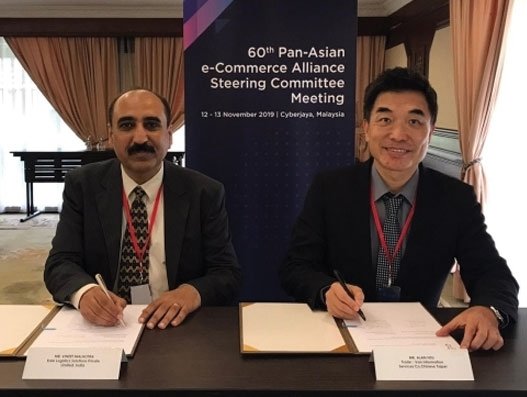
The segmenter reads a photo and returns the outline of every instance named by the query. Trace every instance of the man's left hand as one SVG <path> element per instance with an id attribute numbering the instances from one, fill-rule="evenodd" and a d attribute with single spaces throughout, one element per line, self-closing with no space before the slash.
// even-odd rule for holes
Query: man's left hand
<path id="1" fill-rule="evenodd" d="M 188 314 L 198 309 L 201 305 L 201 297 L 196 288 L 188 284 L 183 284 L 173 290 L 165 292 L 158 298 L 148 305 L 142 312 L 139 318 L 140 323 L 146 323 L 146 326 L 150 329 L 157 327 L 164 330 L 168 325 L 177 326 L 182 323 Z"/>
<path id="2" fill-rule="evenodd" d="M 461 348 L 466 348 L 472 351 L 480 349 L 489 350 L 489 349 L 498 350 L 503 346 L 504 342 L 498 328 L 498 320 L 490 308 L 483 306 L 474 306 L 465 310 L 436 332 L 436 336 L 446 336 L 456 329 L 464 329 L 464 336 L 461 344 Z"/>

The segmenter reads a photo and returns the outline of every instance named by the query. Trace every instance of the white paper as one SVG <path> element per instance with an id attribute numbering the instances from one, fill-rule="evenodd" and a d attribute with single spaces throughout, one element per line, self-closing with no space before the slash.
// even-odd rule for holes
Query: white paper
<path id="1" fill-rule="evenodd" d="M 453 350 L 439 347 L 429 348 L 414 347 L 410 346 L 400 347 L 385 347 L 376 347 L 373 352 L 375 365 L 376 377 L 378 381 L 387 380 L 385 381 L 408 380 L 420 381 L 435 380 L 474 380 L 474 377 L 467 349 L 459 349 Z"/>
<path id="2" fill-rule="evenodd" d="M 78 348 L 90 347 L 97 348 L 118 348 L 124 350 L 126 355 L 131 355 L 145 325 L 138 322 L 139 315 L 146 305 L 127 305 L 123 314 L 126 327 L 119 325 L 109 327 L 94 325 L 83 318 L 80 312 L 73 308 L 67 307 L 63 307 L 55 316 L 30 347 L 67 348 L 75 347 Z"/>
<path id="3" fill-rule="evenodd" d="M 358 315 L 356 320 L 346 320 L 345 324 L 359 352 L 367 353 L 378 347 L 387 346 L 415 346 L 438 347 L 450 349 L 459 349 L 459 345 L 452 336 L 439 337 L 434 334 L 442 327 L 421 304 L 416 302 L 368 302 L 363 304 L 362 310 L 367 320 L 363 321 Z"/>
<path id="4" fill-rule="evenodd" d="M 123 350 L 119 348 L 76 348 L 34 347 L 32 346 L 28 351 L 23 373 L 22 379 L 119 379 L 120 366 Z"/>

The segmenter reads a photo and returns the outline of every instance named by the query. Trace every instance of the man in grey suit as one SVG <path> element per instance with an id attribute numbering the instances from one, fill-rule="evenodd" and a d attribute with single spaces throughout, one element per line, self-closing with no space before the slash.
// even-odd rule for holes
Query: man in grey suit
<path id="1" fill-rule="evenodd" d="M 155 93 L 144 89 L 135 89 L 126 92 L 115 99 L 109 109 L 109 140 L 116 154 L 117 159 L 87 165 L 71 172 L 66 176 L 63 197 L 63 205 L 57 229 L 45 267 L 44 279 L 47 287 L 56 301 L 70 304 L 78 308 L 84 317 L 95 324 L 111 326 L 122 320 L 122 312 L 128 300 L 146 299 L 149 303 L 138 319 L 150 328 L 180 325 L 187 315 L 203 305 L 231 304 L 240 289 L 241 273 L 232 244 L 225 205 L 224 188 L 219 182 L 197 172 L 177 166 L 164 159 L 173 139 L 169 129 L 170 107 L 166 100 Z M 130 207 L 136 197 L 148 214 L 143 217 L 149 219 L 148 235 L 139 241 L 130 218 Z M 123 259 L 131 261 L 132 272 L 141 272 L 141 282 L 125 285 L 132 276 L 124 273 Z M 111 291 L 109 299 L 94 281 L 95 274 L 101 274 Z M 133 249 L 123 253 L 126 233 Z M 128 288 L 132 294 L 119 296 L 117 292 Z"/>
<path id="2" fill-rule="evenodd" d="M 436 93 L 425 78 L 404 68 L 386 70 L 368 86 L 365 94 L 363 127 L 372 157 L 370 161 L 353 166 L 320 174 L 314 180 L 294 228 L 288 255 L 280 270 L 280 276 L 285 290 L 297 300 L 309 303 L 312 308 L 326 309 L 338 318 L 353 318 L 364 301 L 384 301 L 389 300 L 418 301 L 429 307 L 437 306 L 444 282 L 456 259 L 460 264 L 462 277 L 471 298 L 471 305 L 438 331 L 438 335 L 446 335 L 458 328 L 465 329 L 461 346 L 472 349 L 499 349 L 504 343 L 498 328 L 516 320 L 518 304 L 518 286 L 504 259 L 499 256 L 491 236 L 487 233 L 483 215 L 471 186 L 423 166 L 422 162 L 434 129 L 438 110 Z M 343 276 L 355 299 L 350 297 L 336 279 L 334 269 Z M 392 211 L 391 223 L 398 224 L 398 233 L 393 233 L 385 226 Z M 397 199 L 400 205 L 393 211 L 382 203 Z M 388 234 L 395 234 L 399 237 L 388 241 Z"/>

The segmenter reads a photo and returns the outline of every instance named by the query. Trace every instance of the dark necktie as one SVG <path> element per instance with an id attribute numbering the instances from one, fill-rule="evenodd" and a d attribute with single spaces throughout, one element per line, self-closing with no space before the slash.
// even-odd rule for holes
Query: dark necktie
<path id="1" fill-rule="evenodd" d="M 392 193 L 386 193 L 383 197 L 385 208 L 385 218 L 383 226 L 383 233 L 390 253 L 393 254 L 396 245 L 400 234 L 400 227 L 398 219 L 398 212 L 403 200 L 403 195 L 394 196 Z M 383 287 L 388 286 L 388 282 L 390 271 L 388 259 L 380 242 L 377 261 L 376 286 L 379 287 Z M 400 249 L 397 254 L 393 259 L 391 270 L 392 285 L 398 274 L 402 250 Z"/>
<path id="2" fill-rule="evenodd" d="M 127 300 L 131 304 L 130 287 L 137 285 L 148 284 L 149 247 L 147 247 L 144 254 L 142 266 L 140 266 L 139 260 L 134 248 L 128 226 L 127 225 L 124 235 L 121 252 L 121 256 L 119 280 L 118 295 Z M 146 205 L 143 199 L 146 194 L 139 185 L 134 189 L 135 197 L 130 210 L 132 222 L 134 226 L 139 248 L 141 251 L 147 242 L 148 234 L 148 217 Z"/>

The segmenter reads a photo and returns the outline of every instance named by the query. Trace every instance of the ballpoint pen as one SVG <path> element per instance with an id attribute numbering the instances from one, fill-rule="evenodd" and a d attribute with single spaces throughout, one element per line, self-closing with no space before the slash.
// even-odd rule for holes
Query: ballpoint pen
<path id="1" fill-rule="evenodd" d="M 351 299 L 355 300 L 354 296 L 352 292 L 347 286 L 344 280 L 341 276 L 338 270 L 334 269 L 333 272 L 338 281 L 344 290 Z M 364 314 L 361 309 L 360 310 L 359 308 L 358 313 L 363 320 L 366 321 L 366 318 Z"/>
<path id="2" fill-rule="evenodd" d="M 95 278 L 99 286 L 103 291 L 108 298 L 113 302 L 105 283 L 101 275 L 96 273 Z M 119 320 L 120 324 L 124 327 L 126 327 L 126 325 L 123 319 L 121 318 L 119 318 Z"/>

